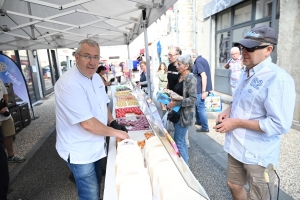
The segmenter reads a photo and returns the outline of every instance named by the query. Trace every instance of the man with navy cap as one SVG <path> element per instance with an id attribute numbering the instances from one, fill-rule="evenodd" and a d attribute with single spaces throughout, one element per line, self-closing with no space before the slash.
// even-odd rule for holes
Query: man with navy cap
<path id="1" fill-rule="evenodd" d="M 269 194 L 268 187 L 264 179 L 264 172 L 268 165 L 273 164 L 277 169 L 279 157 L 281 138 L 283 134 L 288 133 L 292 123 L 296 96 L 294 82 L 291 76 L 283 69 L 273 63 L 270 55 L 277 44 L 277 33 L 271 28 L 267 26 L 260 26 L 252 28 L 244 37 L 245 38 L 234 44 L 242 50 L 243 64 L 246 66 L 243 71 L 236 89 L 236 94 L 231 105 L 217 117 L 217 124 L 214 128 L 218 132 L 226 134 L 224 149 L 228 154 L 227 183 L 235 200 L 254 199 L 270 199 L 270 195 L 273 196 L 275 177 L 274 170 L 269 173 L 271 194 Z M 244 185 L 248 182 L 249 186 L 249 190 L 247 195 Z"/>

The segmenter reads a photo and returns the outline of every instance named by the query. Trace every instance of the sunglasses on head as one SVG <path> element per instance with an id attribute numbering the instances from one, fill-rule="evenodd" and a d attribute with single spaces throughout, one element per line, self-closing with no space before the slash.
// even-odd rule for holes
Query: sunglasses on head
<path id="1" fill-rule="evenodd" d="M 244 49 L 248 52 L 254 52 L 254 51 L 259 49 L 263 49 L 271 45 L 256 46 L 251 48 L 248 48 L 241 45 L 240 46 L 241 51 L 245 50 Z"/>

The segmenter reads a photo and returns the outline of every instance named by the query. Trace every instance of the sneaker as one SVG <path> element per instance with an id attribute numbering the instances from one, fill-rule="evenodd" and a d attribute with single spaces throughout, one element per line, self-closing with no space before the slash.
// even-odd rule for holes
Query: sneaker
<path id="1" fill-rule="evenodd" d="M 202 128 L 195 130 L 198 132 L 208 132 L 210 131 Z"/>
<path id="2" fill-rule="evenodd" d="M 23 157 L 19 156 L 15 154 L 14 155 L 12 158 L 10 158 L 8 156 L 7 161 L 7 162 L 12 163 L 21 163 L 25 161 L 26 159 Z"/>

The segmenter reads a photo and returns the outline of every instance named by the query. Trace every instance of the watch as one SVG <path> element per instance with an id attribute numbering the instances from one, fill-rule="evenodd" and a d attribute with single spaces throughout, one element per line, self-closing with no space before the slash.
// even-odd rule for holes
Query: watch
<path id="1" fill-rule="evenodd" d="M 206 91 L 202 91 L 202 93 L 206 93 Z"/>

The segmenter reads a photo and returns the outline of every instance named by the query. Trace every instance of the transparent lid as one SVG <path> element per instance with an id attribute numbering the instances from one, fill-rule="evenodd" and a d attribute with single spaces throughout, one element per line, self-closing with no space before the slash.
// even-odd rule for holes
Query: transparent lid
<path id="1" fill-rule="evenodd" d="M 143 91 L 136 87 L 133 91 L 133 95 L 135 95 L 138 99 L 140 106 L 141 109 L 147 118 L 149 122 L 149 123 L 153 130 L 160 139 L 165 148 L 166 149 L 175 165 L 182 176 L 186 183 L 189 187 L 200 195 L 201 199 L 209 199 L 209 198 L 206 192 L 202 186 L 195 177 L 188 167 L 185 162 L 178 154 L 173 146 L 172 141 L 170 141 L 170 137 L 168 140 L 168 133 L 164 128 L 164 126 L 161 118 L 155 104 L 154 103 Z"/>

